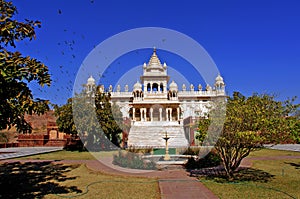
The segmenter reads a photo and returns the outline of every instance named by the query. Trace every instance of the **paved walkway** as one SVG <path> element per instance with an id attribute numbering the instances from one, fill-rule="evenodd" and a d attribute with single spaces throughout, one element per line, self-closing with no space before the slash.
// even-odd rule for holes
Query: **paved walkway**
<path id="1" fill-rule="evenodd" d="M 56 151 L 63 150 L 63 147 L 13 147 L 11 148 L 0 148 L 0 160 L 15 158 L 38 154 L 52 152 Z"/>
<path id="2" fill-rule="evenodd" d="M 293 151 L 300 152 L 300 144 L 279 144 L 275 145 L 263 145 L 267 148 L 279 150 L 284 150 Z"/>

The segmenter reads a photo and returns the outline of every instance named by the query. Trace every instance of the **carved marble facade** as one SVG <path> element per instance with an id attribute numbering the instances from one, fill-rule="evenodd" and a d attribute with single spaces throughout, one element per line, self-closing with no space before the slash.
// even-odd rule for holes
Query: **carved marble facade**
<path id="1" fill-rule="evenodd" d="M 151 134 L 151 131 L 147 136 L 144 129 L 156 126 L 157 131 L 165 131 L 172 130 L 165 127 L 173 124 L 172 131 L 176 131 L 183 134 L 183 136 L 173 135 L 181 138 L 181 140 L 174 141 L 174 146 L 178 146 L 182 142 L 182 146 L 187 146 L 190 142 L 190 137 L 183 129 L 183 120 L 189 117 L 193 118 L 203 116 L 208 112 L 208 107 L 213 98 L 226 98 L 225 85 L 222 77 L 218 75 L 215 80 L 213 87 L 206 85 L 203 91 L 201 83 L 195 88 L 193 84 L 189 85 L 182 85 L 182 89 L 179 90 L 178 85 L 173 81 L 169 84 L 170 77 L 168 76 L 166 63 L 161 64 L 155 49 L 148 63 L 143 65 L 143 73 L 139 80 L 134 84 L 132 91 L 129 91 L 129 86 L 125 84 L 124 89 L 121 89 L 121 85 L 117 85 L 116 91 L 113 91 L 111 84 L 108 89 L 111 95 L 111 102 L 115 103 L 119 106 L 124 118 L 131 120 L 131 128 L 128 139 L 128 145 L 132 145 L 139 146 L 143 144 L 134 140 L 135 139 L 145 140 L 144 146 L 156 145 L 147 141 L 147 139 L 154 139 Z M 95 85 L 95 82 L 91 76 L 87 83 L 87 92 Z M 158 141 L 157 145 L 152 147 L 159 147 L 165 144 L 161 138 L 162 142 Z M 172 148 L 172 139 L 170 139 L 171 146 Z M 177 128 L 182 130 L 173 130 Z M 187 142 L 183 139 L 189 140 Z M 158 128 L 160 126 L 163 128 Z"/>

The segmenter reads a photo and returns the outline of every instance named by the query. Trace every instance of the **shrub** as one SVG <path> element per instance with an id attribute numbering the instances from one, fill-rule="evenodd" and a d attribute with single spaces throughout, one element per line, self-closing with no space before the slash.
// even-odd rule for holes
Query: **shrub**
<path id="1" fill-rule="evenodd" d="M 156 168 L 156 166 L 155 162 L 151 161 L 146 161 L 142 159 L 141 155 L 133 153 L 119 151 L 118 155 L 114 155 L 113 158 L 113 164 L 123 167 L 135 169 L 140 169 L 151 170 Z"/>
<path id="2" fill-rule="evenodd" d="M 210 167 L 219 166 L 221 163 L 221 159 L 217 153 L 213 151 L 210 151 L 205 157 L 200 159 L 196 159 L 192 157 L 188 159 L 188 161 L 185 166 L 185 168 L 189 170 L 190 169 L 197 169 Z"/>
<path id="3" fill-rule="evenodd" d="M 198 155 L 200 151 L 200 148 L 198 147 L 188 147 L 187 150 L 182 154 L 185 155 Z"/>

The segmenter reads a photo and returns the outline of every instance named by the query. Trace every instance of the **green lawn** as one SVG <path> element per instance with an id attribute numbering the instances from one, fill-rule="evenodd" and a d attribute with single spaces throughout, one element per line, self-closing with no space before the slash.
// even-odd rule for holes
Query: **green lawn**
<path id="1" fill-rule="evenodd" d="M 229 183 L 224 181 L 220 181 L 220 179 L 214 179 L 200 178 L 201 181 L 220 198 L 232 199 L 249 198 L 279 198 L 277 199 L 286 198 L 300 198 L 300 159 L 283 159 L 281 160 L 260 160 L 254 161 L 253 167 L 244 174 L 241 181 L 237 181 L 233 183 Z M 251 157 L 276 156 L 289 156 L 300 155 L 299 152 L 280 151 L 267 149 L 262 149 L 264 150 L 254 152 L 250 155 Z"/>
<path id="2" fill-rule="evenodd" d="M 262 150 L 258 150 L 251 153 L 248 157 L 260 157 L 264 156 L 262 157 L 271 156 L 300 156 L 300 152 L 288 151 L 282 150 L 266 149 L 260 149 Z"/>
<path id="3" fill-rule="evenodd" d="M 156 179 L 150 179 L 134 177 L 124 177 L 109 175 L 97 172 L 91 171 L 81 164 L 78 168 L 74 169 L 67 174 L 67 177 L 70 178 L 74 177 L 74 179 L 65 181 L 59 182 L 59 185 L 63 187 L 69 187 L 74 186 L 83 192 L 79 193 L 59 194 L 49 194 L 44 198 L 49 199 L 61 197 L 70 197 L 75 196 L 79 199 L 84 198 L 94 199 L 105 198 L 116 198 L 114 199 L 123 198 L 134 199 L 145 198 L 156 199 L 160 198 L 158 182 Z"/>
<path id="4" fill-rule="evenodd" d="M 74 164 L 70 165 L 66 164 L 53 164 L 53 161 L 44 161 L 42 162 L 33 162 L 19 163 L 21 162 L 4 163 L 0 164 L 0 185 L 1 187 L 0 198 L 44 198 L 48 199 L 61 198 L 76 198 L 80 199 L 87 198 L 92 199 L 107 198 L 109 199 L 126 198 L 130 199 L 135 198 L 137 199 L 142 198 L 158 199 L 160 196 L 159 188 L 157 179 L 133 177 L 125 177 L 105 174 L 89 170 L 84 164 Z"/>

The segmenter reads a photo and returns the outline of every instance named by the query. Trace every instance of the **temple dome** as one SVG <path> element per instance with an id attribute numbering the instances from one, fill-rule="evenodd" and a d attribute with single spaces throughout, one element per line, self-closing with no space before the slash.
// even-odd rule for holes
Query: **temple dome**
<path id="1" fill-rule="evenodd" d="M 141 91 L 142 89 L 142 84 L 137 81 L 134 85 L 134 90 L 133 88 L 134 91 L 138 90 Z"/>
<path id="2" fill-rule="evenodd" d="M 93 84 L 94 86 L 95 82 L 95 79 L 91 76 L 90 76 L 87 81 L 87 84 L 92 85 Z"/>
<path id="3" fill-rule="evenodd" d="M 216 82 L 221 81 L 223 82 L 223 79 L 220 75 L 220 73 L 216 78 L 215 80 Z"/>
<path id="4" fill-rule="evenodd" d="M 215 86 L 224 86 L 224 84 L 225 86 L 224 81 L 220 74 L 216 77 L 215 82 Z"/>
<path id="5" fill-rule="evenodd" d="M 178 87 L 176 83 L 175 83 L 173 80 L 169 86 L 170 89 L 168 90 L 173 91 L 178 91 Z"/>

